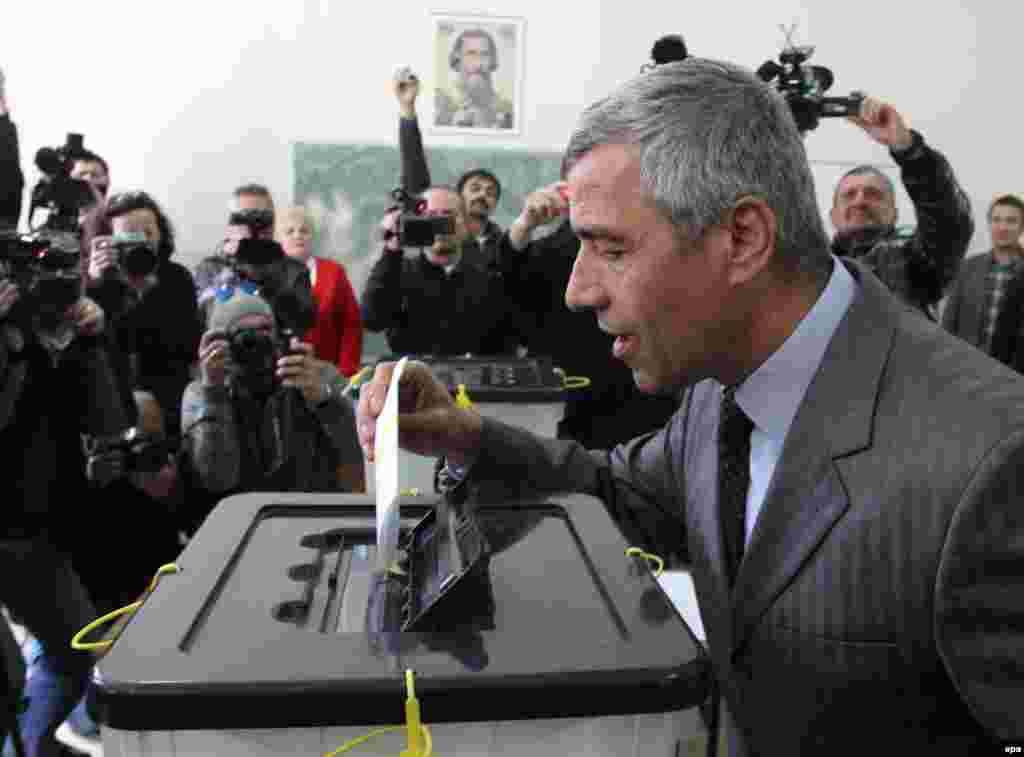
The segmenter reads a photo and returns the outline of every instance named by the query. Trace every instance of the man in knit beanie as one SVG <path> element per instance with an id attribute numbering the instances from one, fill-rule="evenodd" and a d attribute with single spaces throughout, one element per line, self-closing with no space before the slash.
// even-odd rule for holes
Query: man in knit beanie
<path id="1" fill-rule="evenodd" d="M 242 491 L 360 491 L 365 489 L 363 460 L 356 436 L 352 403 L 339 391 L 346 385 L 334 366 L 314 358 L 311 345 L 292 338 L 287 346 L 280 344 L 271 306 L 250 288 L 225 286 L 218 292 L 209 311 L 207 330 L 199 343 L 199 377 L 187 387 L 182 400 L 183 453 L 198 488 L 218 497 Z"/>

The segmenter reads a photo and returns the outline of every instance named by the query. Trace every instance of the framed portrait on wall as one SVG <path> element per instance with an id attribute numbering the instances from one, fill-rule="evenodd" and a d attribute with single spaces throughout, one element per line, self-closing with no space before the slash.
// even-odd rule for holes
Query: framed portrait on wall
<path id="1" fill-rule="evenodd" d="M 475 15 L 438 14 L 432 14 L 433 42 L 433 115 L 431 123 L 434 131 L 498 135 L 513 135 L 521 132 L 524 19 Z"/>

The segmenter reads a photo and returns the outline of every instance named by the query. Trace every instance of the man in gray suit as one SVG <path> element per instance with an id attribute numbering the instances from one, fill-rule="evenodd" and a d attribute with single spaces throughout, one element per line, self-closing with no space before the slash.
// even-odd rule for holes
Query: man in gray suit
<path id="1" fill-rule="evenodd" d="M 947 330 L 986 352 L 992 353 L 992 339 L 1009 281 L 1021 270 L 1024 252 L 1019 240 L 1024 230 L 1024 202 L 1014 195 L 1003 195 L 995 199 L 989 209 L 988 218 L 993 248 L 989 252 L 972 256 L 965 260 L 951 289 L 942 317 L 942 323 Z"/>
<path id="2" fill-rule="evenodd" d="M 565 297 L 571 306 L 593 310 L 602 329 L 616 335 L 613 352 L 630 366 L 641 390 L 686 388 L 680 408 L 665 428 L 607 452 L 589 452 L 570 442 L 544 439 L 456 406 L 443 385 L 415 362 L 403 373 L 400 442 L 409 451 L 447 457 L 446 476 L 485 499 L 578 490 L 599 496 L 632 544 L 690 563 L 715 671 L 725 699 L 731 752 L 737 755 L 895 754 L 965 755 L 1024 733 L 1024 381 L 903 304 L 862 262 L 832 256 L 817 208 L 811 173 L 800 137 L 785 103 L 751 73 L 729 64 L 693 58 L 647 71 L 585 111 L 565 153 L 572 222 L 582 244 Z M 381 366 L 360 397 L 358 428 L 368 455 L 393 366 Z"/>

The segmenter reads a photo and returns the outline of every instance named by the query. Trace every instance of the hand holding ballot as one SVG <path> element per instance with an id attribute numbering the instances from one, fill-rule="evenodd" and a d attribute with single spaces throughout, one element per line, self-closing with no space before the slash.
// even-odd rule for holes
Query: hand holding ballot
<path id="1" fill-rule="evenodd" d="M 481 417 L 474 408 L 458 406 L 444 384 L 439 381 L 425 364 L 410 360 L 400 375 L 398 409 L 398 440 L 401 448 L 413 453 L 430 457 L 445 457 L 453 464 L 462 465 L 471 460 L 479 444 L 482 425 Z M 392 376 L 397 364 L 389 362 L 377 365 L 373 379 L 361 388 L 357 414 L 357 428 L 361 445 L 368 460 L 374 462 L 374 447 L 378 420 L 382 413 Z"/>

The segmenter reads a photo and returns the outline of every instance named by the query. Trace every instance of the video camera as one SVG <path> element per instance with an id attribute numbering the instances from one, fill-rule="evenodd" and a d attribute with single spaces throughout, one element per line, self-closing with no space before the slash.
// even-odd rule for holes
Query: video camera
<path id="1" fill-rule="evenodd" d="M 399 188 L 392 191 L 391 196 L 397 204 L 397 208 L 401 209 L 397 232 L 392 231 L 385 234 L 385 242 L 396 237 L 400 246 L 415 247 L 430 247 L 437 236 L 452 235 L 455 231 L 455 219 L 450 216 L 425 216 L 426 201 L 409 195 L 405 190 Z"/>
<path id="2" fill-rule="evenodd" d="M 88 480 L 100 486 L 107 486 L 115 480 L 136 473 L 155 473 L 168 464 L 174 452 L 174 446 L 170 440 L 142 433 L 134 427 L 119 435 L 103 438 L 88 438 L 84 445 L 87 458 L 86 468 Z"/>
<path id="3" fill-rule="evenodd" d="M 864 95 L 856 91 L 845 97 L 827 97 L 823 94 L 832 86 L 834 79 L 832 72 L 826 67 L 806 64 L 814 52 L 814 46 L 797 46 L 791 41 L 797 25 L 788 28 L 780 26 L 786 36 L 786 44 L 779 56 L 779 62 L 768 60 L 757 69 L 757 75 L 767 83 L 775 82 L 776 89 L 783 95 L 789 106 L 801 135 L 817 128 L 820 118 L 851 116 L 859 114 Z"/>
<path id="4" fill-rule="evenodd" d="M 36 166 L 44 174 L 32 190 L 29 217 L 30 224 L 36 210 L 44 208 L 50 211 L 42 229 L 73 232 L 77 230 L 79 211 L 95 203 L 96 197 L 88 182 L 70 177 L 70 172 L 75 160 L 91 156 L 84 146 L 84 139 L 81 134 L 68 133 L 65 145 L 55 148 L 43 147 L 38 150 L 35 157 Z"/>
<path id="5" fill-rule="evenodd" d="M 265 236 L 272 231 L 274 223 L 274 211 L 267 209 L 250 208 L 232 212 L 229 217 L 228 225 L 235 226 L 244 226 L 248 228 L 253 239 L 258 239 Z"/>
<path id="6" fill-rule="evenodd" d="M 19 288 L 19 299 L 9 316 L 12 320 L 28 323 L 32 318 L 41 316 L 46 323 L 53 325 L 60 322 L 68 308 L 78 300 L 81 294 L 80 246 L 77 235 L 69 232 L 45 230 L 24 236 L 15 232 L 0 232 L 0 278 L 7 278 Z"/>

